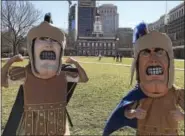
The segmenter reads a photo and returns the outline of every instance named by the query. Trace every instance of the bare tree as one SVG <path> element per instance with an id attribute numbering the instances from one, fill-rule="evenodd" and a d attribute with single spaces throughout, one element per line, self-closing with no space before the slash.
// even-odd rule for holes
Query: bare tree
<path id="1" fill-rule="evenodd" d="M 42 14 L 40 10 L 35 9 L 34 5 L 28 1 L 9 1 L 5 0 L 7 1 L 2 1 L 1 18 L 2 21 L 1 32 L 7 31 L 9 34 L 8 38 L 7 35 L 3 37 L 3 35 L 2 34 L 2 38 L 5 38 L 13 47 L 13 51 L 14 55 L 18 53 L 18 47 L 24 39 L 25 36 L 30 28 L 34 25 L 39 21 L 40 21 Z"/>

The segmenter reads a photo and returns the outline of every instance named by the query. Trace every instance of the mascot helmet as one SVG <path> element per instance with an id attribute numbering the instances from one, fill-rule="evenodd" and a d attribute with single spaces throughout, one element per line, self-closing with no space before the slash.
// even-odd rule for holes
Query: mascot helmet
<path id="1" fill-rule="evenodd" d="M 65 47 L 66 41 L 65 33 L 63 31 L 56 27 L 52 25 L 51 14 L 49 13 L 47 13 L 44 18 L 44 21 L 39 25 L 35 27 L 34 27 L 28 32 L 27 37 L 27 42 L 28 56 L 29 54 L 31 64 L 32 72 L 35 72 L 34 67 L 34 58 L 33 51 L 34 39 L 42 37 L 47 37 L 52 39 L 58 42 L 61 46 L 61 53 L 60 57 L 62 57 Z M 58 63 L 60 63 L 59 66 L 57 74 L 58 73 L 59 75 L 61 64 L 61 62 Z"/>
<path id="2" fill-rule="evenodd" d="M 157 32 L 158 31 L 153 31 L 149 32 L 147 28 L 147 25 L 143 22 L 136 26 L 136 27 L 134 31 L 133 38 L 133 45 L 134 57 L 131 69 L 131 85 L 132 83 L 132 82 L 138 59 L 140 51 L 147 48 L 161 48 L 166 51 L 167 54 L 169 58 L 169 63 L 168 80 L 168 88 L 171 88 L 174 82 L 174 56 L 173 52 L 171 39 L 166 35 L 168 34 Z M 138 77 L 138 73 L 136 73 L 137 75 Z M 136 72 L 138 71 L 137 69 Z"/>

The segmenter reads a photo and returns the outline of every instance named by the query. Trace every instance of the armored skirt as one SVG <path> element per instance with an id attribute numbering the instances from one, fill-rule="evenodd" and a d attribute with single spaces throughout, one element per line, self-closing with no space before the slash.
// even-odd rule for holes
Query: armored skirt
<path id="1" fill-rule="evenodd" d="M 26 67 L 26 78 L 25 82 L 23 86 L 24 90 L 24 113 L 23 113 L 21 121 L 18 128 L 17 133 L 18 136 L 25 135 L 59 135 L 57 136 L 69 135 L 69 130 L 68 123 L 66 123 L 66 111 L 67 83 L 65 75 L 66 74 L 61 72 L 60 75 L 58 75 L 52 78 L 45 80 L 47 79 L 41 79 L 34 76 L 31 71 L 30 67 Z"/>

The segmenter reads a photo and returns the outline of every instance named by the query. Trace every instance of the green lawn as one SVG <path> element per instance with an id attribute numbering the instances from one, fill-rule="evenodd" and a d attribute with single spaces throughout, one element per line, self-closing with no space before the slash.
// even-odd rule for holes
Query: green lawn
<path id="1" fill-rule="evenodd" d="M 68 106 L 68 109 L 72 119 L 75 128 L 71 128 L 71 135 L 101 135 L 106 120 L 112 111 L 116 106 L 119 102 L 122 97 L 128 93 L 128 90 L 132 88 L 130 85 L 129 87 L 130 67 L 125 67 L 121 66 L 98 64 L 100 65 L 90 64 L 81 64 L 86 71 L 89 78 L 89 82 L 85 84 L 79 84 L 76 89 L 72 98 Z M 11 83 L 10 88 L 6 89 L 2 88 L 2 128 L 4 127 L 8 117 L 17 92 L 19 86 L 19 82 L 15 83 Z M 184 87 L 184 71 L 176 71 L 176 84 L 181 87 Z M 80 61 L 94 62 L 98 62 L 98 57 L 74 57 Z M 129 128 L 125 128 L 121 133 L 120 131 L 113 133 L 117 135 L 119 134 L 122 135 L 132 135 L 136 132 Z M 103 58 L 101 62 L 110 63 L 119 63 L 113 61 L 113 58 Z M 180 125 L 180 134 L 183 135 L 184 133 L 184 126 L 182 122 Z M 125 64 L 130 64 L 132 59 L 124 59 L 123 62 Z M 178 68 L 183 68 L 184 62 L 177 62 Z M 21 63 L 17 63 L 14 65 L 21 65 L 25 66 L 27 62 L 26 61 Z"/>

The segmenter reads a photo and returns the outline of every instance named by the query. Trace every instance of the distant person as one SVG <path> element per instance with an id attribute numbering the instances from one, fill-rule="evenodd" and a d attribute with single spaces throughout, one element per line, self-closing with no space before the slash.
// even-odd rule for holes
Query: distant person
<path id="1" fill-rule="evenodd" d="M 121 53 L 119 57 L 120 57 L 120 62 L 122 62 L 122 57 L 123 57 Z"/>
<path id="2" fill-rule="evenodd" d="M 101 55 L 100 53 L 99 55 L 99 61 L 100 61 L 102 56 Z"/>
<path id="3" fill-rule="evenodd" d="M 120 61 L 119 60 L 119 54 L 117 54 L 116 57 L 116 62 Z"/>

